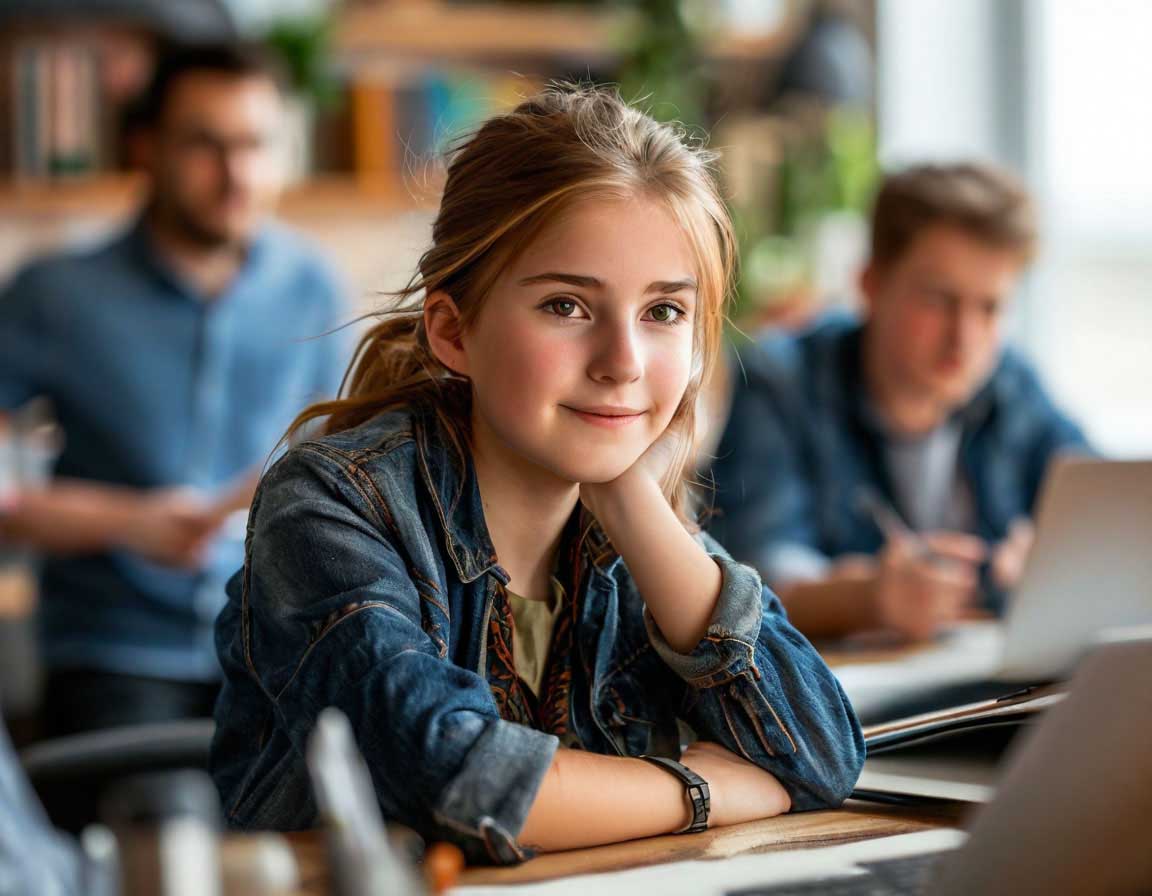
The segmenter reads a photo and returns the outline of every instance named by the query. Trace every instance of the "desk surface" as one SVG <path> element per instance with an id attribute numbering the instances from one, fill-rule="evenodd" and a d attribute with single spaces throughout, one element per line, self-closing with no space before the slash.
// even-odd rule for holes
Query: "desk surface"
<path id="1" fill-rule="evenodd" d="M 832 845 L 959 825 L 965 803 L 940 803 L 928 808 L 887 807 L 851 801 L 841 810 L 793 814 L 710 830 L 697 835 L 664 836 L 560 853 L 545 854 L 516 867 L 474 868 L 464 871 L 460 885 L 528 883 L 579 874 L 613 871 L 678 861 L 718 859 L 747 854 Z M 325 859 L 322 840 L 312 832 L 289 835 L 299 863 L 304 886 L 300 896 L 320 896 L 327 892 Z"/>

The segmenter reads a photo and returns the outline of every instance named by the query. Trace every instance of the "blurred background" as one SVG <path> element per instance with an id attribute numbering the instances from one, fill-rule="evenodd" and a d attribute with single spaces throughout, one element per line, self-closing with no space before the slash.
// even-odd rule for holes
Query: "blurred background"
<path id="1" fill-rule="evenodd" d="M 236 35 L 264 41 L 280 54 L 291 80 L 290 124 L 283 136 L 292 174 L 280 215 L 325 250 L 363 312 L 408 278 L 427 239 L 442 172 L 439 157 L 455 137 L 554 78 L 614 82 L 658 116 L 710 137 L 739 230 L 742 260 L 734 323 L 749 334 L 764 326 L 796 327 L 826 308 L 856 305 L 854 279 L 866 245 L 865 214 L 879 171 L 894 164 L 971 158 L 1010 166 L 1035 190 L 1041 214 L 1042 251 L 1012 309 L 1012 338 L 1035 361 L 1054 396 L 1108 456 L 1152 454 L 1152 171 L 1152 109 L 1143 92 L 1152 82 L 1152 56 L 1144 47 L 1152 26 L 1152 6 L 1140 0 L 577 0 L 567 2 L 402 0 L 0 0 L 0 281 L 40 252 L 97 242 L 122 225 L 139 202 L 139 184 L 128 168 L 124 118 L 166 39 L 214 39 Z M 24 586 L 0 587 L 0 618 L 23 616 L 32 601 Z"/>
<path id="2" fill-rule="evenodd" d="M 293 84 L 291 129 L 285 136 L 294 182 L 280 206 L 284 217 L 326 249 L 365 311 L 373 307 L 378 292 L 406 278 L 425 241 L 440 176 L 437 154 L 474 123 L 556 77 L 618 82 L 628 97 L 642 97 L 655 114 L 711 133 L 740 229 L 743 263 L 736 319 L 743 325 L 796 324 L 824 305 L 854 303 L 853 280 L 865 237 L 862 218 L 879 165 L 972 157 L 1008 165 L 1034 188 L 1041 208 L 1042 253 L 1015 308 L 1013 335 L 1039 366 L 1050 388 L 1104 452 L 1127 457 L 1152 449 L 1152 353 L 1145 350 L 1152 328 L 1152 176 L 1152 107 L 1141 99 L 1143 85 L 1152 84 L 1152 59 L 1141 44 L 1152 25 L 1152 8 L 1137 0 L 738 0 L 568 0 L 564 2 L 452 2 L 437 0 L 0 0 L 0 279 L 37 251 L 99 239 L 119 224 L 137 199 L 121 136 L 124 109 L 147 76 L 160 39 L 240 35 L 263 39 L 282 53 Z"/>
<path id="3" fill-rule="evenodd" d="M 1152 458 L 1152 228 L 1152 2 L 1132 0 L 0 0 L 0 792 L 0 835 L 10 819 L 8 733 L 53 824 L 75 832 L 99 816 L 153 820 L 200 804 L 203 818 L 217 817 L 216 791 L 204 777 L 120 788 L 129 773 L 207 767 L 219 673 L 212 632 L 227 581 L 242 563 L 251 494 L 286 425 L 310 398 L 333 392 L 353 342 L 331 347 L 408 281 L 429 240 L 449 149 L 491 114 L 508 109 L 553 80 L 616 84 L 625 98 L 710 145 L 738 233 L 740 268 L 728 335 L 734 345 L 769 330 L 798 330 L 828 311 L 857 310 L 872 199 L 885 171 L 923 163 L 985 162 L 1014 171 L 1034 194 L 1040 247 L 1008 308 L 1008 337 L 1034 364 L 1053 399 L 1106 457 Z M 768 556 L 791 560 L 792 620 L 813 639 L 862 635 L 839 674 L 855 703 L 937 672 L 920 643 L 885 665 L 869 665 L 896 643 L 922 619 L 932 616 L 965 569 L 1001 590 L 1003 569 L 1021 570 L 1033 537 L 1014 509 L 981 564 L 948 556 L 911 530 L 979 531 L 976 500 L 1005 505 L 1041 452 L 1023 449 L 1029 399 L 1013 404 L 984 457 L 989 469 L 1017 467 L 978 490 L 962 465 L 959 414 L 912 439 L 863 388 L 843 431 L 811 401 L 770 434 L 813 424 L 795 452 L 817 458 L 829 501 L 760 498 L 764 512 L 808 514 Z M 277 59 L 288 86 L 278 150 L 289 176 L 276 213 L 303 241 L 279 231 L 258 243 L 217 236 L 188 214 L 181 246 L 162 230 L 160 192 L 170 193 L 167 214 L 244 206 L 278 167 L 263 136 L 282 120 L 267 68 L 198 67 L 256 76 L 256 89 L 191 92 L 199 123 L 164 144 L 140 94 L 179 44 L 234 42 L 257 42 Z M 946 523 L 904 525 L 877 489 L 856 492 L 867 535 L 860 540 L 793 536 L 828 520 L 847 531 L 849 477 L 862 477 L 847 444 L 858 435 L 927 511 Z M 729 403 L 723 368 L 706 389 L 706 457 L 714 458 Z M 70 374 L 58 395 L 7 397 L 7 384 L 57 366 Z M 62 482 L 56 514 L 25 540 L 9 523 Z M 1126 587 L 1080 577 L 1064 588 L 1096 612 Z M 789 480 L 750 448 L 747 482 L 789 484 Z M 957 641 L 938 663 L 983 662 L 983 641 Z M 133 170 L 150 129 L 159 190 Z M 291 616 L 318 641 L 353 605 L 312 626 L 309 608 Z M 103 244 L 126 231 L 99 265 L 59 254 Z M 1002 250 L 966 305 L 983 314 Z M 227 303 L 144 304 L 155 295 L 213 300 L 241 279 Z M 923 307 L 944 308 L 949 278 L 920 290 Z M 738 404 L 732 420 L 758 422 L 767 403 Z M 245 189 L 217 189 L 234 158 Z M 897 333 L 872 358 L 921 343 Z M 1134 525 L 1127 552 L 1141 553 L 1148 528 Z M 882 544 L 874 564 L 862 545 L 874 534 Z M 956 603 L 957 629 L 974 608 Z M 29 268 L 49 252 L 57 262 Z"/>
<path id="4" fill-rule="evenodd" d="M 1152 84 L 1152 2 L 1132 0 L 0 0 L 0 284 L 40 253 L 98 243 L 125 226 L 141 204 L 144 183 L 129 165 L 131 109 L 168 40 L 256 39 L 278 54 L 290 81 L 288 125 L 281 136 L 290 176 L 278 213 L 331 259 L 360 314 L 377 310 L 410 276 L 428 242 L 448 149 L 487 116 L 508 108 L 553 79 L 610 83 L 659 119 L 680 122 L 719 153 L 718 168 L 740 239 L 741 267 L 732 314 L 734 341 L 767 327 L 798 328 L 827 310 L 857 307 L 856 277 L 867 247 L 866 215 L 882 171 L 899 165 L 970 160 L 1006 167 L 1022 177 L 1037 199 L 1041 249 L 1009 311 L 1009 338 L 1033 361 L 1058 405 L 1081 424 L 1095 447 L 1111 457 L 1152 457 L 1152 106 L 1143 92 Z M 18 742 L 35 740 L 40 668 L 35 636 L 37 556 L 0 541 L 0 703 Z M 15 456 L 0 440 L 0 496 Z M 45 480 L 51 465 L 46 453 L 36 476 Z"/>

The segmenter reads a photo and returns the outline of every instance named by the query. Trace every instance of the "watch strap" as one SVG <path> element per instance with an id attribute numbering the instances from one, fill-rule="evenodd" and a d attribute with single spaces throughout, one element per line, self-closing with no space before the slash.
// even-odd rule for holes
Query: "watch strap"
<path id="1" fill-rule="evenodd" d="M 710 810 L 710 790 L 707 781 L 689 768 L 680 763 L 665 757 L 646 755 L 640 755 L 639 758 L 664 769 L 674 775 L 685 785 L 685 792 L 693 810 L 693 817 L 687 826 L 674 833 L 696 833 L 707 830 Z"/>

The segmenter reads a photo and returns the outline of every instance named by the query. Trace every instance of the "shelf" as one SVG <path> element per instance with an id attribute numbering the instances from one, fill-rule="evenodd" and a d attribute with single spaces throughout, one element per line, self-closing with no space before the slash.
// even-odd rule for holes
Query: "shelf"
<path id="1" fill-rule="evenodd" d="M 338 17 L 333 42 L 337 56 L 350 65 L 403 63 L 414 60 L 467 61 L 494 61 L 504 59 L 578 59 L 584 63 L 612 60 L 633 43 L 644 21 L 632 10 L 547 6 L 513 6 L 497 3 L 454 5 L 429 0 L 425 2 L 388 3 L 375 6 L 346 8 Z M 791 15 L 784 26 L 770 33 L 735 34 L 721 29 L 704 38 L 706 55 L 715 59 L 750 60 L 778 55 L 793 39 L 794 24 Z"/>
<path id="2" fill-rule="evenodd" d="M 345 8 L 337 19 L 333 43 L 339 56 L 358 60 L 385 57 L 430 57 L 453 60 L 517 57 L 562 57 L 601 58 L 615 54 L 628 39 L 638 20 L 626 12 L 554 7 L 511 7 L 499 4 L 446 5 L 436 2 L 411 2 Z"/>
<path id="3" fill-rule="evenodd" d="M 103 217 L 128 213 L 140 200 L 140 179 L 126 173 L 58 183 L 10 182 L 0 185 L 0 218 Z M 426 184 L 401 192 L 383 181 L 358 180 L 351 176 L 330 175 L 313 179 L 287 188 L 277 211 L 287 216 L 380 216 L 436 207 L 439 185 L 434 177 Z"/>

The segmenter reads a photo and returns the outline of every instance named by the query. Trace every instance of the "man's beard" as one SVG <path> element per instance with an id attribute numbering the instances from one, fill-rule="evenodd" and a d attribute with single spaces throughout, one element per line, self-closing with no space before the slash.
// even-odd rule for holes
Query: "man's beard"
<path id="1" fill-rule="evenodd" d="M 206 223 L 191 210 L 176 203 L 169 202 L 161 204 L 161 213 L 167 225 L 181 240 L 191 244 L 204 251 L 214 251 L 241 248 L 247 245 L 251 236 L 250 232 L 235 232 Z"/>

